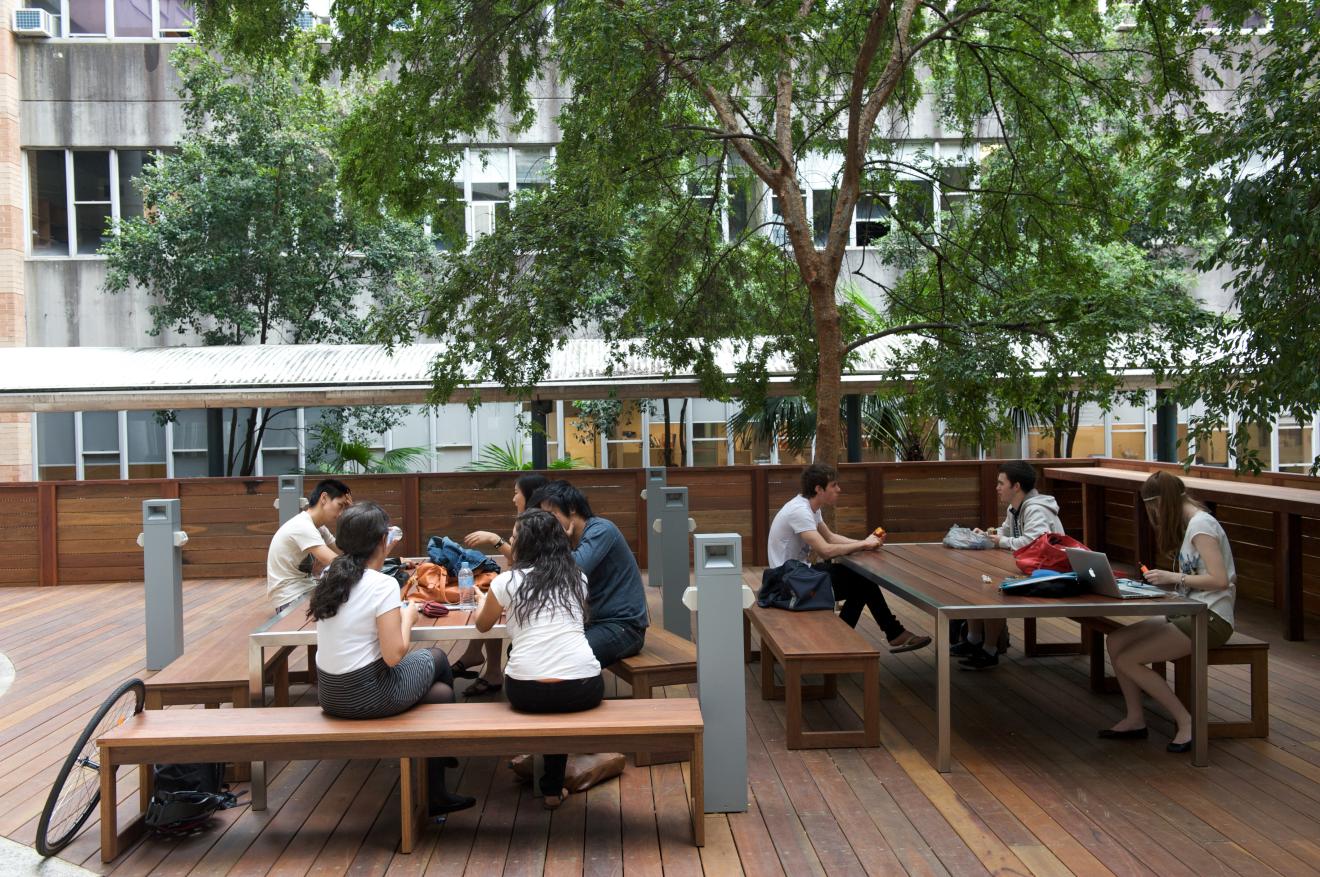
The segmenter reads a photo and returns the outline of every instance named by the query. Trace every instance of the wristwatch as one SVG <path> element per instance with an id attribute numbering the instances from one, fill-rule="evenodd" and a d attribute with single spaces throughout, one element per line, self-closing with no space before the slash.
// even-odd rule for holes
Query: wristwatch
<path id="1" fill-rule="evenodd" d="M 1182 572 L 1180 582 L 1180 588 L 1185 589 L 1186 585 L 1187 574 Z"/>
<path id="2" fill-rule="evenodd" d="M 501 537 L 497 537 L 497 541 L 494 546 L 496 550 L 501 549 L 507 542 Z"/>

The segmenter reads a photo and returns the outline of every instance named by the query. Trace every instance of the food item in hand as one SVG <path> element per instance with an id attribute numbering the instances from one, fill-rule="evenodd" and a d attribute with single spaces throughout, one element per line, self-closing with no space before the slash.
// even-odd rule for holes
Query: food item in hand
<path id="1" fill-rule="evenodd" d="M 885 528 L 878 526 L 873 530 L 873 535 L 879 538 L 884 538 L 886 534 Z"/>

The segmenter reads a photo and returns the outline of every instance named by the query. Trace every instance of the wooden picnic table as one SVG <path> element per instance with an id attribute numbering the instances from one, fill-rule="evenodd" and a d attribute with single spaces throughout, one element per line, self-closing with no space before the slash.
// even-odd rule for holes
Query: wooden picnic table
<path id="1" fill-rule="evenodd" d="M 938 734 L 937 770 L 946 774 L 951 768 L 951 663 L 948 621 L 957 619 L 1125 616 L 1193 615 L 1191 705 L 1193 720 L 1193 765 L 1207 765 L 1207 616 L 1205 604 L 1189 599 L 1122 599 L 1091 593 L 1065 598 L 1035 598 L 1002 595 L 998 587 L 1006 577 L 1021 578 L 1010 552 L 998 550 L 954 550 L 937 543 L 887 545 L 880 550 L 854 553 L 835 562 L 843 562 L 885 589 L 933 616 L 936 635 L 937 687 L 936 707 Z"/>
<path id="2" fill-rule="evenodd" d="M 1284 638 L 1296 641 L 1305 640 L 1303 597 L 1303 558 L 1302 517 L 1320 518 L 1320 490 L 1197 477 L 1180 476 L 1190 496 L 1213 507 L 1217 503 L 1273 513 L 1276 538 L 1275 578 L 1283 596 L 1281 609 Z M 1043 471 L 1048 479 L 1081 483 L 1083 492 L 1083 542 L 1101 551 L 1105 543 L 1105 494 L 1107 487 L 1135 492 L 1151 474 L 1147 472 L 1100 466 L 1083 468 L 1048 468 Z M 1138 561 L 1153 557 L 1154 549 L 1139 493 L 1133 503 L 1133 520 Z"/>

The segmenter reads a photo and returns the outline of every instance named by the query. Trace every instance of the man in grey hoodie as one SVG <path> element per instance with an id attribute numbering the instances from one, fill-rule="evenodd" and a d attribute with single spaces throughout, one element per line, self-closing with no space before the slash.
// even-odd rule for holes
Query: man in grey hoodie
<path id="1" fill-rule="evenodd" d="M 1007 516 L 1000 527 L 976 532 L 985 536 L 998 548 L 1014 551 L 1026 546 L 1042 535 L 1049 533 L 1063 533 L 1064 529 L 1058 514 L 1058 503 L 1052 496 L 1041 494 L 1035 490 L 1037 476 L 1034 467 L 1028 461 L 1007 461 L 1000 466 L 996 487 L 997 497 L 1008 506 Z M 961 658 L 960 664 L 967 669 L 984 669 L 998 665 L 998 654 L 1007 649 L 1006 619 L 986 619 L 968 622 L 968 639 L 954 646 L 950 653 Z M 986 646 L 993 643 L 995 651 L 991 652 Z"/>

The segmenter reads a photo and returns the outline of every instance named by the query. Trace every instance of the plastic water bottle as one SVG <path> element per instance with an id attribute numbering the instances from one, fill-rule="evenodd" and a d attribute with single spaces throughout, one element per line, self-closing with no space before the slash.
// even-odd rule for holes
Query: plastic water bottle
<path id="1" fill-rule="evenodd" d="M 459 605 L 464 608 L 471 609 L 476 609 L 476 599 L 473 573 L 468 562 L 464 560 L 458 572 Z"/>

